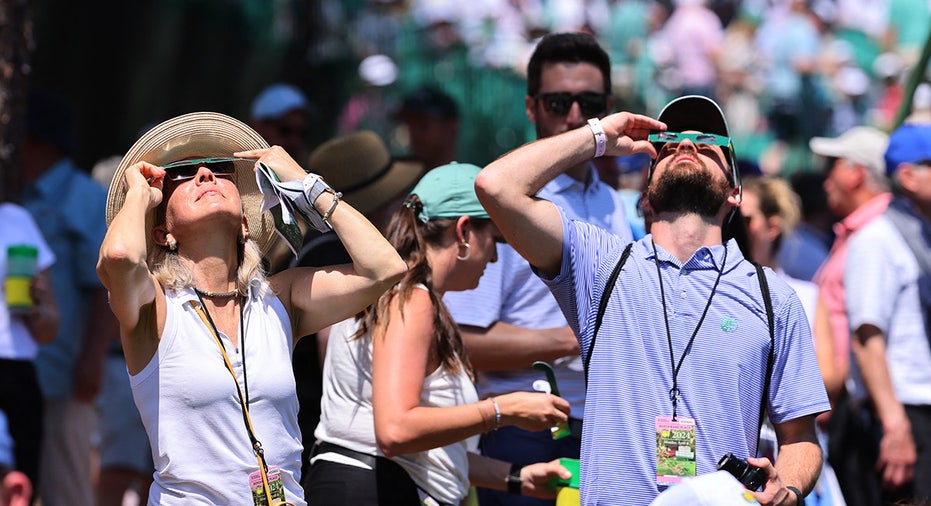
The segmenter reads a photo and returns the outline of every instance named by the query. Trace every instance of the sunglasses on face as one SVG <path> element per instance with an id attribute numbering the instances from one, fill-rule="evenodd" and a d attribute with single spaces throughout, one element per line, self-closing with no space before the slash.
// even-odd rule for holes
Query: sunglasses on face
<path id="1" fill-rule="evenodd" d="M 163 166 L 166 171 L 166 179 L 172 181 L 181 181 L 194 178 L 200 167 L 206 167 L 217 177 L 224 177 L 231 180 L 236 170 L 234 161 L 253 161 L 249 159 L 226 157 L 219 157 L 217 158 L 204 158 L 188 160 L 182 160 L 170 163 Z"/>
<path id="2" fill-rule="evenodd" d="M 535 100 L 541 101 L 546 112 L 558 116 L 566 116 L 571 108 L 573 103 L 577 102 L 583 116 L 587 118 L 596 116 L 606 111 L 607 105 L 607 95 L 602 93 L 589 92 L 585 92 L 574 94 L 567 92 L 557 92 L 553 93 L 541 93 L 535 96 Z"/>
<path id="3" fill-rule="evenodd" d="M 708 133 L 691 133 L 669 132 L 666 131 L 662 132 L 655 132 L 648 135 L 648 141 L 655 143 L 678 143 L 687 139 L 696 144 L 713 145 L 723 147 L 729 147 L 731 142 L 729 137 Z"/>
<path id="4" fill-rule="evenodd" d="M 653 132 L 648 135 L 649 142 L 660 144 L 672 144 L 679 143 L 687 139 L 695 144 L 700 148 L 710 146 L 717 146 L 725 150 L 725 160 L 729 161 L 730 167 L 730 171 L 731 183 L 739 187 L 739 173 L 730 137 L 707 133 L 685 133 L 677 132 L 664 131 L 660 132 Z M 656 151 L 660 151 L 659 146 Z"/>

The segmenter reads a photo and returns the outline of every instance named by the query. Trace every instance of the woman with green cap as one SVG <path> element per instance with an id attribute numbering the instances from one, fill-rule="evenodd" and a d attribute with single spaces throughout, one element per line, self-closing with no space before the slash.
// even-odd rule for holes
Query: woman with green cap
<path id="1" fill-rule="evenodd" d="M 401 282 L 358 315 L 331 327 L 324 367 L 324 390 L 310 471 L 303 485 L 312 505 L 459 504 L 473 485 L 553 499 L 557 491 L 547 485 L 551 478 L 568 478 L 571 474 L 556 461 L 519 467 L 474 453 L 478 435 L 508 424 L 535 431 L 544 430 L 568 419 L 569 405 L 565 400 L 547 393 L 518 392 L 479 401 L 473 384 L 474 374 L 457 328 L 442 300 L 444 292 L 476 288 L 487 262 L 496 262 L 499 233 L 475 195 L 473 186 L 478 166 L 452 163 L 427 172 L 391 220 L 386 236 L 409 266 Z"/>

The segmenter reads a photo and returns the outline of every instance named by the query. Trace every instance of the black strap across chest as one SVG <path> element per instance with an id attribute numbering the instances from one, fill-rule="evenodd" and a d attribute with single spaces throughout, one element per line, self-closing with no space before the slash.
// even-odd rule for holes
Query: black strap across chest
<path id="1" fill-rule="evenodd" d="M 759 423 L 761 428 L 763 422 L 772 372 L 774 365 L 775 333 L 774 328 L 774 314 L 768 282 L 764 270 L 760 264 L 753 262 L 757 275 L 767 315 L 770 338 L 770 348 L 767 360 L 767 366 L 760 409 Z M 598 332 L 602 323 L 607 304 L 618 277 L 623 267 L 630 255 L 633 243 L 628 243 L 608 279 L 600 300 L 593 333 L 583 362 L 585 375 L 586 387 L 588 383 L 589 368 L 595 345 Z"/>

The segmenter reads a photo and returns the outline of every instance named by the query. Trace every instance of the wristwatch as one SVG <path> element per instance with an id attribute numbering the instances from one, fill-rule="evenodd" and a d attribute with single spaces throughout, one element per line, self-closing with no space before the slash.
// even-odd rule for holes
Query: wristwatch
<path id="1" fill-rule="evenodd" d="M 793 486 L 788 486 L 786 487 L 790 492 L 794 493 L 797 500 L 796 505 L 801 506 L 805 504 L 803 493 L 797 488 Z"/>
<path id="2" fill-rule="evenodd" d="M 512 464 L 507 479 L 507 490 L 509 494 L 521 495 L 522 491 L 522 481 L 520 475 L 523 466 L 518 464 Z"/>

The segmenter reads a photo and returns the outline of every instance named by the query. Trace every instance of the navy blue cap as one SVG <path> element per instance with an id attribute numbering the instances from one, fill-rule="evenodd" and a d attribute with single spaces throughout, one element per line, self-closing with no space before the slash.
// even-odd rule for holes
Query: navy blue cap
<path id="1" fill-rule="evenodd" d="M 931 124 L 906 124 L 893 131 L 889 138 L 889 144 L 884 156 L 887 175 L 892 175 L 901 163 L 913 163 L 931 160 Z"/>

